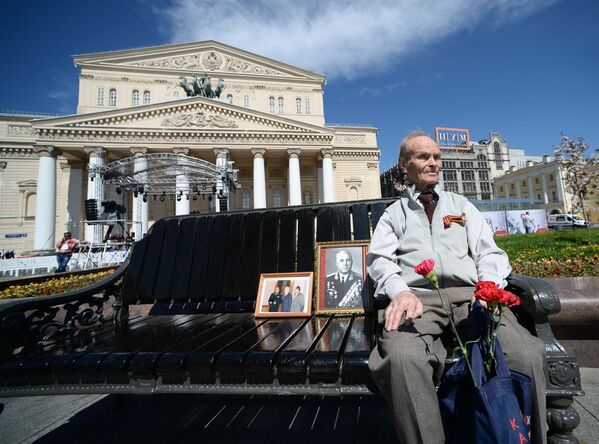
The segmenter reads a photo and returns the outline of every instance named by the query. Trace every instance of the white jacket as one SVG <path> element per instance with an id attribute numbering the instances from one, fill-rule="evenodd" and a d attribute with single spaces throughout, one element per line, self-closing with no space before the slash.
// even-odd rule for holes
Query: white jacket
<path id="1" fill-rule="evenodd" d="M 372 237 L 367 258 L 368 271 L 376 286 L 376 295 L 387 295 L 391 300 L 400 292 L 411 288 L 422 289 L 430 286 L 427 280 L 414 272 L 414 267 L 424 260 L 431 258 L 435 260 L 435 271 L 439 279 L 440 287 L 474 285 L 479 280 L 493 281 L 504 287 L 511 270 L 507 254 L 495 244 L 491 230 L 479 211 L 464 197 L 453 193 L 443 191 L 438 184 L 434 191 L 440 196 L 430 224 L 421 203 L 416 199 L 420 193 L 412 187 L 408 188 L 406 195 L 387 208 L 378 223 Z M 443 216 L 458 216 L 464 213 L 464 226 L 454 222 L 446 229 L 443 223 Z"/>

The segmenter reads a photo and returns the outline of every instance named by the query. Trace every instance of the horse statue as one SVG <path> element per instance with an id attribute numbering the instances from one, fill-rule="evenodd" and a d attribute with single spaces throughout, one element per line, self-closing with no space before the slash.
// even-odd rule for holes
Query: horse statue
<path id="1" fill-rule="evenodd" d="M 216 89 L 214 90 L 214 94 L 216 98 L 220 98 L 221 93 L 224 88 L 224 82 L 223 78 L 219 78 Z"/>
<path id="2" fill-rule="evenodd" d="M 203 87 L 204 97 L 210 98 L 214 98 L 214 93 L 211 87 L 211 82 L 209 74 L 205 74 L 203 81 Z"/>
<path id="3" fill-rule="evenodd" d="M 180 76 L 179 86 L 184 89 L 184 90 L 189 98 L 195 95 L 194 89 L 192 84 L 188 83 L 186 78 L 184 76 Z"/>
<path id="4" fill-rule="evenodd" d="M 198 80 L 198 78 L 195 74 L 193 75 L 192 76 L 192 80 L 191 84 L 192 84 L 195 95 L 196 96 L 203 96 L 203 84 L 202 80 Z"/>

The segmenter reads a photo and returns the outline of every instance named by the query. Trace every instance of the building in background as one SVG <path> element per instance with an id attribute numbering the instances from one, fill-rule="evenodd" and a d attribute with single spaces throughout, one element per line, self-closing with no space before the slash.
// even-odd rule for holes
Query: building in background
<path id="1" fill-rule="evenodd" d="M 77 114 L 68 116 L 0 115 L 0 249 L 28 250 L 52 248 L 55 240 L 67 229 L 80 239 L 95 240 L 78 224 L 85 218 L 84 203 L 85 198 L 117 200 L 129 209 L 127 218 L 132 218 L 131 209 L 137 208 L 145 229 L 154 221 L 168 215 L 215 211 L 214 201 L 202 200 L 142 199 L 124 193 L 120 195 L 88 174 L 91 165 L 99 166 L 132 157 L 158 153 L 175 153 L 217 163 L 234 162 L 241 186 L 228 202 L 228 209 L 245 209 L 376 198 L 380 197 L 377 129 L 369 126 L 335 125 L 326 122 L 323 100 L 325 76 L 213 41 L 198 42 L 74 56 L 74 62 L 80 73 Z M 220 99 L 186 96 L 194 75 L 203 78 L 210 75 L 214 90 L 222 79 Z"/>

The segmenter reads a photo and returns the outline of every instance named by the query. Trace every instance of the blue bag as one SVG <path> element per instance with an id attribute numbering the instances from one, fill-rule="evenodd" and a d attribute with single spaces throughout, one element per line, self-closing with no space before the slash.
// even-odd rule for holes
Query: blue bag
<path id="1" fill-rule="evenodd" d="M 483 360 L 486 348 L 486 341 L 482 340 L 469 346 L 469 356 L 471 365 L 478 388 L 474 386 L 466 365 L 465 358 L 461 357 L 457 363 L 444 374 L 438 394 L 446 429 L 448 443 L 505 444 L 520 444 L 530 442 L 532 405 L 532 387 L 531 380 L 528 376 L 509 369 L 498 340 L 496 344 L 496 363 L 494 375 L 487 375 Z M 474 325 L 480 325 L 480 318 L 488 315 L 479 304 L 475 303 L 472 313 L 475 318 Z"/>

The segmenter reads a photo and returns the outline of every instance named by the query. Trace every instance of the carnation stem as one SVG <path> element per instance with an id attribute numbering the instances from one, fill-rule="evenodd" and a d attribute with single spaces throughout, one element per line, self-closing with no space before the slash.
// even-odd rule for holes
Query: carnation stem
<path id="1" fill-rule="evenodd" d="M 478 386 L 475 378 L 473 372 L 470 362 L 468 358 L 467 350 L 462 341 L 453 320 L 453 317 L 449 307 L 445 302 L 441 294 L 439 287 L 434 283 L 436 289 L 441 300 L 442 306 L 447 314 L 452 331 L 457 340 L 462 354 L 465 360 L 471 377 L 473 382 L 474 386 L 478 388 Z"/>

